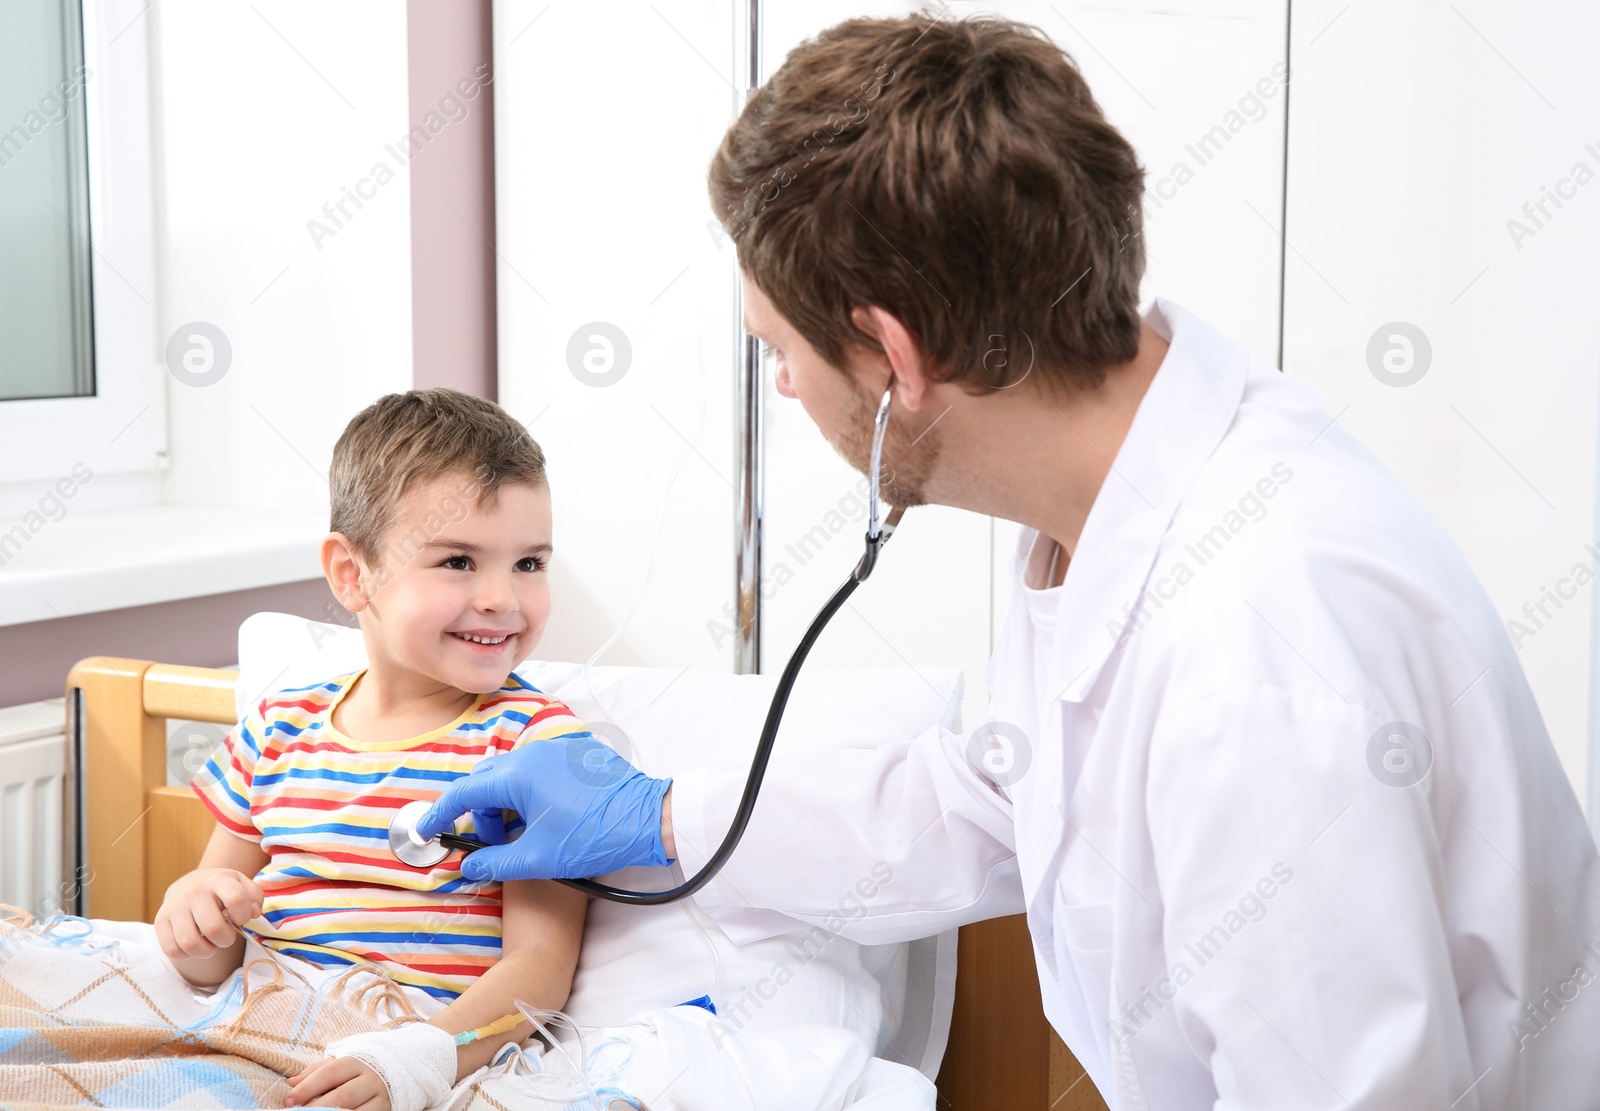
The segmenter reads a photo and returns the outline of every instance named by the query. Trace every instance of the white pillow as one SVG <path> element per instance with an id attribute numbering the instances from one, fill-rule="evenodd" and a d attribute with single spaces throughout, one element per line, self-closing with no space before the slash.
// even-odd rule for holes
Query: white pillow
<path id="1" fill-rule="evenodd" d="M 583 1025 L 619 1025 L 641 1011 L 710 995 L 729 1022 L 758 1029 L 819 1022 L 854 1030 L 880 1055 L 909 1064 L 933 1080 L 943 1055 L 954 997 L 956 933 L 905 944 L 864 947 L 837 937 L 802 947 L 808 929 L 780 914 L 758 916 L 734 939 L 691 900 L 659 907 L 632 907 L 595 899 L 591 904 L 580 963 L 567 1009 Z M 564 702 L 597 733 L 648 774 L 669 775 L 715 762 L 747 762 L 758 739 L 776 679 L 685 670 L 585 666 L 530 660 L 515 670 L 536 688 Z M 801 672 L 776 743 L 784 751 L 871 747 L 907 740 L 939 725 L 958 733 L 963 681 L 959 669 L 901 668 Z M 316 683 L 366 665 L 366 652 L 359 630 L 276 613 L 259 613 L 240 627 L 236 705 L 241 717 L 261 699 L 279 690 Z M 613 879 L 626 887 L 665 887 L 661 870 L 629 869 Z"/>

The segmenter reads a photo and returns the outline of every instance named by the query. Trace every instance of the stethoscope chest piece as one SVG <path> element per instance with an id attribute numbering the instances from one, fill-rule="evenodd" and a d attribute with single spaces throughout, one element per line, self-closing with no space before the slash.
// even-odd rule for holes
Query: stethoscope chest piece
<path id="1" fill-rule="evenodd" d="M 395 857 L 404 863 L 416 867 L 432 867 L 445 859 L 453 851 L 437 839 L 431 840 L 421 838 L 417 832 L 417 825 L 433 804 L 426 800 L 416 800 L 405 805 L 395 814 L 388 831 L 389 846 Z"/>

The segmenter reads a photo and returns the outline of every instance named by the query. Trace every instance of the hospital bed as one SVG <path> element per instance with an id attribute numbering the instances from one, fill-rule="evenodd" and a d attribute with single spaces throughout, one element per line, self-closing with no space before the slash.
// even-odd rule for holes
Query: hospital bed
<path id="1" fill-rule="evenodd" d="M 195 866 L 215 823 L 190 789 L 167 786 L 167 720 L 234 724 L 237 672 L 111 657 L 90 657 L 71 670 L 66 689 L 75 766 L 84 769 L 79 808 L 69 820 L 68 834 L 83 865 L 84 913 L 96 917 L 151 922 L 169 883 Z M 1030 945 L 1021 915 L 963 927 L 960 932 L 954 1012 L 938 1081 L 941 1108 L 964 1111 L 998 1108 L 1019 1111 L 1091 1111 L 1105 1107 L 1093 1086 L 1043 1016 Z"/>

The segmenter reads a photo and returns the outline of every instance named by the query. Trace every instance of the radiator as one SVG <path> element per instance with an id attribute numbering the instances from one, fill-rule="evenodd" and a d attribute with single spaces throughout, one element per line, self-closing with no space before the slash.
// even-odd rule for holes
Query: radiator
<path id="1" fill-rule="evenodd" d="M 63 854 L 64 824 L 64 789 L 67 755 L 63 699 L 53 700 L 0 709 L 0 901 L 43 915 L 73 908 L 73 893 L 66 890 Z"/>

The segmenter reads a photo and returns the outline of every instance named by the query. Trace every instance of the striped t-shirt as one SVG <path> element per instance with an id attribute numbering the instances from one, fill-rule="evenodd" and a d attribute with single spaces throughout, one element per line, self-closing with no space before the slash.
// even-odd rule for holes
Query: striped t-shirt
<path id="1" fill-rule="evenodd" d="M 191 784 L 220 823 L 234 834 L 260 843 L 270 858 L 255 878 L 264 893 L 263 913 L 246 928 L 264 944 L 324 966 L 376 961 L 396 980 L 452 1000 L 501 956 L 502 898 L 499 883 L 471 884 L 459 871 L 464 854 L 455 851 L 430 869 L 406 865 L 390 852 L 387 832 L 394 812 L 415 799 L 431 800 L 481 760 L 535 741 L 587 735 L 586 727 L 560 701 L 544 696 L 513 672 L 498 691 L 480 696 L 458 719 L 425 735 L 400 741 L 364 742 L 343 736 L 331 724 L 333 709 L 362 673 L 357 671 L 325 683 L 281 692 L 264 700 L 231 733 Z M 470 814 L 457 831 L 471 832 Z M 521 821 L 510 819 L 506 830 L 513 833 Z"/>

